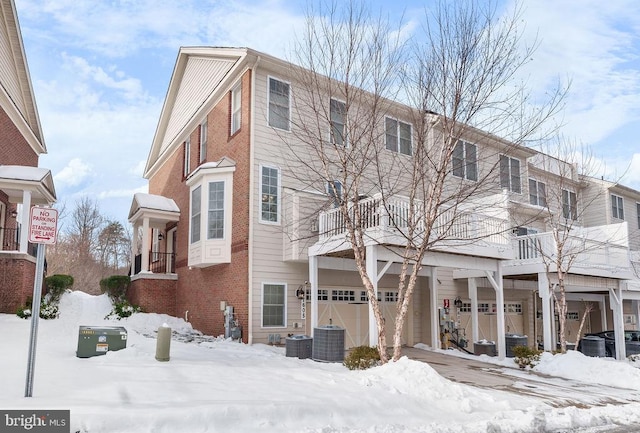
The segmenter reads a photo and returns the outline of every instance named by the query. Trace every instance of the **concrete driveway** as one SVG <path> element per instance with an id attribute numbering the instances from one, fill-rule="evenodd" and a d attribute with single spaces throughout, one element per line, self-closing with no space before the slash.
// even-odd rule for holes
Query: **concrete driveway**
<path id="1" fill-rule="evenodd" d="M 554 407 L 580 407 L 585 408 L 610 404 L 624 404 L 632 402 L 640 402 L 640 392 L 636 390 L 589 384 L 582 382 L 544 375 L 534 372 L 521 370 L 514 364 L 514 368 L 510 368 L 433 351 L 407 347 L 401 353 L 411 359 L 428 363 L 433 368 L 441 375 L 453 381 L 477 387 L 503 391 L 540 399 Z"/>

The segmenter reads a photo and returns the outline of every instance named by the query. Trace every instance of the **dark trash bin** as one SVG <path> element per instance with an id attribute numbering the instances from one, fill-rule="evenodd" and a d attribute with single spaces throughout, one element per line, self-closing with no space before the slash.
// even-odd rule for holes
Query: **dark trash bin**
<path id="1" fill-rule="evenodd" d="M 601 337 L 595 336 L 584 336 L 580 341 L 580 350 L 585 356 L 596 357 L 606 357 L 605 339 Z"/>
<path id="2" fill-rule="evenodd" d="M 513 352 L 513 348 L 517 346 L 528 346 L 528 341 L 527 336 L 523 336 L 515 334 L 505 334 L 506 357 L 515 357 Z"/>

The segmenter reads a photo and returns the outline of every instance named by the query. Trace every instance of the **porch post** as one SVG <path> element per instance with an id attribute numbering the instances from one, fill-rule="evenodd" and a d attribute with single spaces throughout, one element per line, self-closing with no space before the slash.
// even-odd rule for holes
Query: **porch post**
<path id="1" fill-rule="evenodd" d="M 553 320 L 553 315 L 551 309 L 551 299 L 549 288 L 549 282 L 547 274 L 543 272 L 544 273 L 538 273 L 538 293 L 542 303 L 542 313 L 543 335 L 543 347 L 545 351 L 552 351 L 552 335 L 551 324 Z"/>
<path id="2" fill-rule="evenodd" d="M 468 290 L 469 296 L 471 303 L 471 311 L 472 333 L 472 338 L 474 343 L 479 341 L 479 335 L 478 312 L 477 287 L 477 282 L 476 278 L 468 278 Z"/>
<path id="3" fill-rule="evenodd" d="M 441 348 L 440 331 L 440 321 L 438 305 L 437 276 L 437 268 L 433 267 L 429 281 L 429 282 L 431 313 L 431 347 L 435 349 Z"/>
<path id="4" fill-rule="evenodd" d="M 638 330 L 640 315 L 640 303 L 638 300 L 634 300 L 633 302 L 632 300 L 632 310 L 633 314 L 635 317 L 635 329 Z"/>
<path id="5" fill-rule="evenodd" d="M 504 294 L 502 274 L 502 267 L 499 261 L 495 272 L 485 271 L 489 280 L 493 287 L 496 293 L 497 336 L 497 350 L 499 359 L 504 359 L 506 356 L 506 343 L 505 324 L 504 301 Z"/>
<path id="6" fill-rule="evenodd" d="M 376 299 L 378 292 L 378 281 L 377 258 L 377 249 L 375 245 L 366 247 L 366 269 L 373 286 Z M 378 330 L 371 302 L 368 303 L 369 319 L 369 345 L 372 347 L 377 347 L 378 343 Z"/>
<path id="7" fill-rule="evenodd" d="M 144 216 L 143 221 L 142 248 L 141 249 L 141 273 L 149 273 L 149 254 L 150 250 L 149 227 L 149 218 Z"/>
<path id="8" fill-rule="evenodd" d="M 133 226 L 132 247 L 131 252 L 131 263 L 130 274 L 131 276 L 135 275 L 135 260 L 136 252 L 138 248 L 138 235 L 137 237 L 138 229 L 138 224 L 137 222 L 133 224 Z"/>
<path id="9" fill-rule="evenodd" d="M 617 360 L 624 360 L 626 357 L 626 353 L 623 318 L 623 307 L 622 290 L 620 287 L 621 281 L 617 288 L 609 288 L 610 305 L 613 313 L 613 319 L 615 338 L 615 346 L 616 352 L 615 356 Z"/>
<path id="10" fill-rule="evenodd" d="M 309 281 L 311 289 L 311 310 L 310 314 L 311 320 L 311 331 L 310 335 L 313 337 L 314 330 L 318 325 L 318 256 L 309 256 Z"/>
<path id="11" fill-rule="evenodd" d="M 19 251 L 22 253 L 27 253 L 28 249 L 28 239 L 29 223 L 31 204 L 31 191 L 25 190 L 23 192 L 22 211 L 20 215 L 21 219 L 19 246 Z"/>

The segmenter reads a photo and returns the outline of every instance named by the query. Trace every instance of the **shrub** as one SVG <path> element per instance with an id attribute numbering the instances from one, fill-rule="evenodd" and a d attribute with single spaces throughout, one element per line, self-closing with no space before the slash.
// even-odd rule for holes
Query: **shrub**
<path id="1" fill-rule="evenodd" d="M 47 320 L 48 319 L 54 319 L 58 317 L 59 311 L 57 303 L 50 303 L 44 300 L 40 304 L 40 318 Z M 18 308 L 16 313 L 18 317 L 26 319 L 32 317 L 32 307 L 31 309 L 32 301 L 27 299 L 26 305 L 22 306 Z"/>
<path id="2" fill-rule="evenodd" d="M 514 346 L 512 350 L 515 356 L 514 361 L 518 364 L 521 369 L 525 369 L 527 367 L 533 368 L 539 362 L 540 356 L 542 352 L 536 349 L 531 348 L 527 346 Z"/>
<path id="3" fill-rule="evenodd" d="M 56 303 L 64 292 L 69 289 L 73 286 L 74 280 L 71 275 L 59 274 L 55 274 L 45 278 L 44 282 L 47 289 L 48 294 L 52 303 Z"/>
<path id="4" fill-rule="evenodd" d="M 343 363 L 349 370 L 363 370 L 378 365 L 380 361 L 380 357 L 377 348 L 366 346 L 359 346 L 352 349 L 345 359 Z"/>
<path id="5" fill-rule="evenodd" d="M 16 313 L 18 317 L 25 319 L 30 318 L 32 313 L 31 311 L 31 307 L 29 306 L 22 306 L 18 308 Z"/>
<path id="6" fill-rule="evenodd" d="M 121 318 L 125 318 L 130 316 L 135 313 L 143 311 L 139 306 L 129 304 L 129 302 L 125 300 L 114 303 L 114 307 L 112 310 L 104 319 L 112 319 L 114 318 L 120 320 Z"/>
<path id="7" fill-rule="evenodd" d="M 114 275 L 103 279 L 100 282 L 100 286 L 102 293 L 107 293 L 112 300 L 116 303 L 123 301 L 127 290 L 129 288 L 131 280 L 129 276 L 123 275 Z"/>

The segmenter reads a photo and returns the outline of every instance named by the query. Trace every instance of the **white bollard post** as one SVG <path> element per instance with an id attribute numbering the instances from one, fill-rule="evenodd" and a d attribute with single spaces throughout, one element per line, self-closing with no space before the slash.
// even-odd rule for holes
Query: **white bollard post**
<path id="1" fill-rule="evenodd" d="M 157 361 L 165 362 L 170 360 L 170 351 L 171 333 L 172 331 L 170 327 L 166 325 L 164 325 L 158 328 L 157 338 L 156 357 Z"/>

